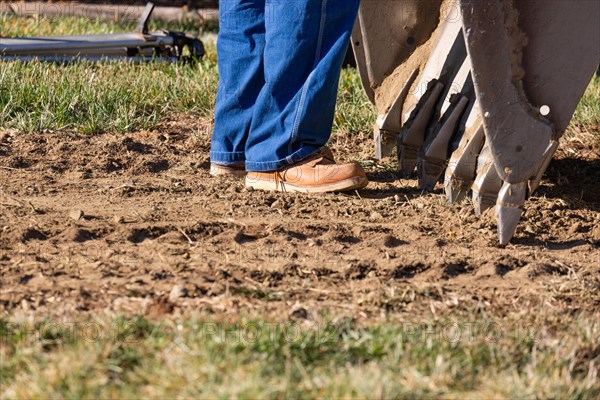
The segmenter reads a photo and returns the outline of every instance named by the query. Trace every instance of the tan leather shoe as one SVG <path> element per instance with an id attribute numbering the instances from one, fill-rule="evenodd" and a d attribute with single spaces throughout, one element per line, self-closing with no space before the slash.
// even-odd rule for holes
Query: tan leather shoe
<path id="1" fill-rule="evenodd" d="M 327 146 L 322 146 L 319 151 L 322 157 L 327 159 L 334 163 L 336 162 L 332 150 Z"/>
<path id="2" fill-rule="evenodd" d="M 210 175 L 215 176 L 231 176 L 240 178 L 246 176 L 245 164 L 226 165 L 222 165 L 213 163 L 211 163 L 210 170 Z"/>
<path id="3" fill-rule="evenodd" d="M 333 155 L 327 147 L 306 159 L 278 171 L 266 172 L 248 172 L 246 176 L 246 186 L 256 189 L 273 191 L 315 193 L 350 191 L 364 188 L 368 184 L 368 180 L 362 167 L 356 163 L 342 164 L 336 164 L 333 160 Z"/>

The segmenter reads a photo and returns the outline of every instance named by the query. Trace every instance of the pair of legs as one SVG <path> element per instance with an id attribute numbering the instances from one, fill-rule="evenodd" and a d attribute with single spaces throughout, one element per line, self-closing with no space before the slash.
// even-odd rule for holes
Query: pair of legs
<path id="1" fill-rule="evenodd" d="M 215 111 L 215 126 L 211 145 L 210 162 L 224 166 L 245 165 L 246 171 L 278 171 L 308 158 L 318 152 L 329 140 L 332 126 L 340 71 L 358 8 L 359 0 L 220 0 L 220 29 L 217 46 L 220 78 Z"/>

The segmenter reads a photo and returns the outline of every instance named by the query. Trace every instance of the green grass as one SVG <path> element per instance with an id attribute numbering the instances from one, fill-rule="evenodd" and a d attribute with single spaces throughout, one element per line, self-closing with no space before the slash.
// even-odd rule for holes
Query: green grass
<path id="1" fill-rule="evenodd" d="M 125 132 L 154 127 L 162 118 L 180 112 L 202 115 L 210 115 L 214 99 L 214 89 L 217 84 L 216 67 L 207 59 L 196 67 L 173 65 L 96 64 L 84 62 L 65 65 L 33 63 L 7 63 L 0 68 L 0 126 L 24 132 L 34 132 L 62 130 L 86 134 L 106 132 Z"/>
<path id="2" fill-rule="evenodd" d="M 597 136 L 600 138 L 600 77 L 594 76 L 575 113 L 572 122 L 571 127 L 576 127 L 581 131 L 588 132 Z"/>
<path id="3" fill-rule="evenodd" d="M 342 133 L 371 132 L 376 118 L 376 112 L 375 108 L 369 100 L 364 90 L 357 70 L 350 68 L 342 70 L 337 99 L 337 104 L 333 130 Z"/>
<path id="4" fill-rule="evenodd" d="M 279 325 L 255 319 L 228 324 L 197 319 L 154 323 L 142 318 L 90 321 L 76 325 L 16 325 L 0 320 L 0 331 L 2 342 L 0 376 L 2 398 L 222 398 L 313 398 L 317 397 L 388 398 L 478 397 L 483 398 L 562 398 L 595 399 L 600 395 L 600 385 L 592 373 L 599 361 L 600 325 L 592 318 L 579 317 L 558 325 L 556 321 L 547 321 L 544 330 L 527 329 L 519 320 L 481 320 L 474 324 L 440 321 L 419 325 L 389 323 L 361 328 L 350 322 L 324 323 L 314 326 L 291 323 Z M 500 322 L 503 331 L 494 330 Z"/>
<path id="5" fill-rule="evenodd" d="M 151 128 L 164 118 L 182 113 L 207 117 L 212 114 L 218 79 L 215 43 L 207 43 L 207 56 L 198 66 L 159 64 L 136 65 L 126 63 L 112 64 L 76 63 L 64 65 L 34 62 L 26 63 L 8 62 L 0 63 L 0 128 L 12 129 L 22 132 L 67 131 L 83 134 L 107 133 L 120 133 Z M 36 35 L 63 35 L 89 33 L 110 33 L 135 30 L 135 23 L 118 24 L 79 18 L 40 19 L 19 19 L 2 16 L 0 20 L 3 35 L 9 37 Z M 342 74 L 339 96 L 339 104 L 335 119 L 335 129 L 342 132 L 370 132 L 374 119 L 374 109 L 364 94 L 356 70 L 345 70 Z M 193 26 L 183 24 L 167 25 L 161 21 L 151 23 L 150 29 L 166 28 L 191 32 Z"/>
<path id="6" fill-rule="evenodd" d="M 116 133 L 152 128 L 162 119 L 181 113 L 203 116 L 211 116 L 218 82 L 215 45 L 208 42 L 206 58 L 197 66 L 166 65 L 100 64 L 84 63 L 61 65 L 32 62 L 24 64 L 13 62 L 0 63 L 0 127 L 25 132 L 55 131 L 60 130 L 86 134 L 109 132 Z M 0 15 L 1 34 L 7 37 L 37 35 L 62 35 L 92 33 L 111 33 L 135 30 L 135 23 L 118 23 L 80 18 L 16 18 Z M 342 71 L 336 114 L 334 120 L 334 130 L 342 133 L 371 132 L 376 113 L 364 92 L 357 72 L 353 68 Z M 575 114 L 572 126 L 600 136 L 600 78 L 594 78 Z M 188 23 L 167 24 L 161 21 L 151 21 L 150 29 L 166 28 L 200 34 L 205 30 Z"/>
<path id="7" fill-rule="evenodd" d="M 137 27 L 137 22 L 112 22 L 99 19 L 77 18 L 73 17 L 57 18 L 35 18 L 37 17 L 17 18 L 4 14 L 0 16 L 0 25 L 3 29 L 0 33 L 2 37 L 36 36 L 51 35 L 105 34 L 129 31 L 135 31 Z M 192 34 L 200 34 L 207 32 L 214 31 L 213 27 L 207 25 L 198 27 L 194 23 L 178 22 L 168 22 L 160 20 L 152 19 L 149 22 L 149 30 L 168 29 L 176 31 L 183 31 Z"/>
<path id="8" fill-rule="evenodd" d="M 202 62 L 195 66 L 168 64 L 153 64 L 137 65 L 129 63 L 74 63 L 65 65 L 34 62 L 26 63 L 8 62 L 0 64 L 0 127 L 26 132 L 34 132 L 63 130 L 86 134 L 134 131 L 153 127 L 163 118 L 181 112 L 204 116 L 211 114 L 218 80 L 214 46 L 207 45 L 208 54 Z M 6 36 L 17 36 L 39 34 L 109 33 L 136 29 L 132 24 L 119 25 L 83 19 L 44 19 L 38 22 L 34 19 L 17 20 L 3 17 L 2 25 Z M 172 29 L 185 28 L 175 25 Z"/>

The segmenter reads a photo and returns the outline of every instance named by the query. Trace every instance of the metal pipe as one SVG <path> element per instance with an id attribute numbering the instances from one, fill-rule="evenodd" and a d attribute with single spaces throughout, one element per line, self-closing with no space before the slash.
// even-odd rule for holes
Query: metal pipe
<path id="1" fill-rule="evenodd" d="M 9 55 L 17 55 L 25 53 L 29 54 L 41 51 L 48 52 L 72 51 L 94 49 L 102 49 L 122 47 L 128 48 L 133 47 L 154 47 L 169 46 L 174 43 L 173 38 L 168 36 L 147 36 L 131 33 L 133 34 L 113 35 L 90 35 L 88 40 L 63 40 L 59 41 L 54 39 L 44 38 L 4 39 L 0 40 L 0 54 Z"/>
<path id="2" fill-rule="evenodd" d="M 0 55 L 0 61 L 13 61 L 28 62 L 35 61 L 61 63 L 68 63 L 80 61 L 101 62 L 130 62 L 136 64 L 151 62 L 168 63 L 174 63 L 178 62 L 178 57 L 116 57 L 108 56 L 110 57 L 102 56 L 4 56 Z"/>

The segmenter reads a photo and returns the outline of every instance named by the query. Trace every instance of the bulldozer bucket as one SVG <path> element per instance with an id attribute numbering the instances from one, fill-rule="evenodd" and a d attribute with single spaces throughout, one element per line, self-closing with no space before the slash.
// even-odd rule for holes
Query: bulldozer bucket
<path id="1" fill-rule="evenodd" d="M 353 33 L 352 43 L 363 85 L 379 113 L 375 129 L 375 151 L 378 159 L 398 151 L 399 171 L 405 176 L 412 175 L 416 167 L 420 188 L 431 191 L 442 176 L 448 201 L 462 201 L 471 191 L 477 213 L 495 206 L 500 244 L 506 244 L 513 236 L 527 198 L 537 187 L 577 106 L 600 62 L 600 2 L 593 0 L 570 2 L 559 0 L 495 0 L 393 1 L 363 0 Z"/>

